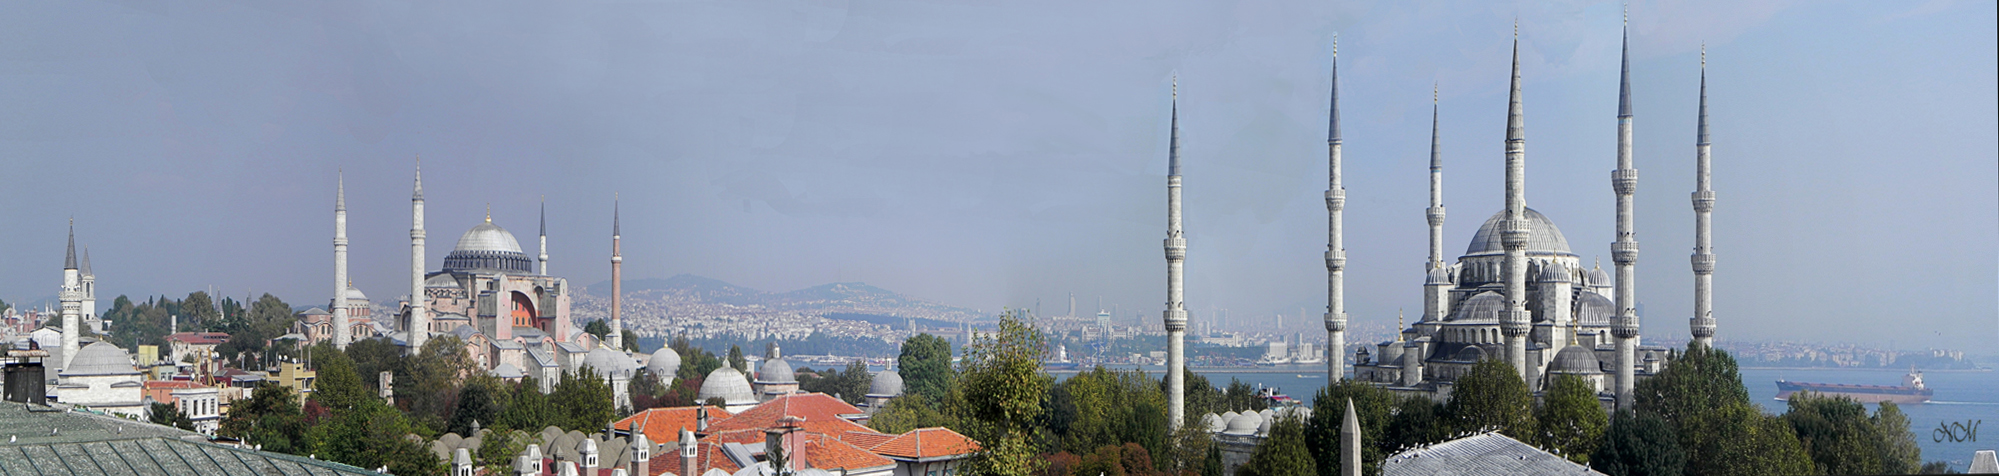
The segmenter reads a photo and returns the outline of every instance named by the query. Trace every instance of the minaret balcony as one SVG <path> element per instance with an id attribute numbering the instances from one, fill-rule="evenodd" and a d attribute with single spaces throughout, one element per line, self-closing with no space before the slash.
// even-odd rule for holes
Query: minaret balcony
<path id="1" fill-rule="evenodd" d="M 1634 314 L 1628 312 L 1624 315 L 1612 318 L 1612 335 L 1617 338 L 1622 339 L 1634 338 L 1638 337 L 1640 325 L 1639 318 Z"/>
<path id="2" fill-rule="evenodd" d="M 1693 270 L 1696 274 L 1703 275 L 1712 274 L 1715 267 L 1716 257 L 1713 253 L 1705 252 L 1698 252 L 1690 256 Z"/>
<path id="3" fill-rule="evenodd" d="M 1616 169 L 1612 171 L 1613 190 L 1619 195 L 1631 195 L 1635 193 L 1638 180 L 1638 171 L 1635 169 Z"/>
<path id="4" fill-rule="evenodd" d="M 1512 219 L 1507 219 L 1503 225 L 1503 230 L 1501 234 L 1503 248 L 1511 250 L 1524 248 L 1528 241 L 1530 234 L 1526 220 Z"/>
<path id="5" fill-rule="evenodd" d="M 1340 211 L 1344 209 L 1345 196 L 1343 188 L 1328 190 L 1325 194 L 1325 200 L 1330 211 Z"/>
<path id="6" fill-rule="evenodd" d="M 1635 241 L 1622 240 L 1611 243 L 1613 262 L 1619 265 L 1630 265 L 1635 264 L 1639 250 L 1639 244 Z"/>
<path id="7" fill-rule="evenodd" d="M 1711 190 L 1692 192 L 1691 197 L 1694 209 L 1700 213 L 1707 213 L 1712 211 L 1716 198 L 1715 192 Z"/>
<path id="8" fill-rule="evenodd" d="M 1324 253 L 1327 268 L 1332 271 L 1338 271 L 1343 270 L 1346 263 L 1346 259 L 1342 250 L 1330 250 Z"/>
<path id="9" fill-rule="evenodd" d="M 1329 312 L 1324 315 L 1324 323 L 1327 330 L 1331 332 L 1342 332 L 1346 331 L 1348 324 L 1348 318 L 1346 313 L 1335 313 Z"/>
<path id="10" fill-rule="evenodd" d="M 1168 260 L 1183 260 L 1186 256 L 1186 241 L 1184 237 L 1172 237 L 1164 240 L 1165 255 Z"/>
<path id="11" fill-rule="evenodd" d="M 1433 227 L 1442 225 L 1445 219 L 1445 208 L 1441 206 L 1426 208 L 1426 216 L 1429 225 Z"/>

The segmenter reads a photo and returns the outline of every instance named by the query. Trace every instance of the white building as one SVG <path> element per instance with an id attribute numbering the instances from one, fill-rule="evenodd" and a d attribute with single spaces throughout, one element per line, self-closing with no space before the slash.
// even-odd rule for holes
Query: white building
<path id="1" fill-rule="evenodd" d="M 143 373 L 139 371 L 125 351 L 111 344 L 99 341 L 84 347 L 70 361 L 70 366 L 59 372 L 60 382 L 57 388 L 58 402 L 140 418 L 145 418 Z"/>

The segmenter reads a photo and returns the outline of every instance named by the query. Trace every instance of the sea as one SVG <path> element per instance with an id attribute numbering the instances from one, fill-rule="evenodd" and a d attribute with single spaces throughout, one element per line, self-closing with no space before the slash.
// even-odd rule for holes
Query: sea
<path id="1" fill-rule="evenodd" d="M 1999 428 L 1990 434 L 1981 432 L 1986 420 L 1999 427 L 1999 372 L 1987 370 L 1933 370 L 1924 372 L 1925 385 L 1934 390 L 1933 400 L 1926 404 L 1902 405 L 1924 461 L 1944 461 L 1957 471 L 1967 469 L 1975 450 L 1999 450 Z M 1907 370 L 1883 369 L 1784 368 L 1753 368 L 1741 368 L 1741 376 L 1752 400 L 1767 414 L 1782 414 L 1787 408 L 1786 402 L 1775 399 L 1778 379 L 1802 382 L 1879 385 L 1899 385 Z M 1313 395 L 1326 384 L 1326 370 L 1322 365 L 1286 365 L 1250 368 L 1192 368 L 1215 385 L 1222 386 L 1235 379 L 1257 386 L 1277 388 L 1279 392 L 1310 405 Z M 1151 365 L 1141 366 L 1122 365 L 1109 367 L 1122 370 L 1138 369 L 1157 375 L 1164 373 L 1164 366 Z M 1049 372 L 1061 380 L 1074 375 L 1076 371 Z M 1869 412 L 1877 410 L 1878 405 L 1868 404 Z"/>

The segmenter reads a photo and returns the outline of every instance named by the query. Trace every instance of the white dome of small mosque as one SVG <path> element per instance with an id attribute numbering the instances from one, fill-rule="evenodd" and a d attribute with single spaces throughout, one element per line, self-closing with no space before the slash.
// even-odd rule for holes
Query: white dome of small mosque
<path id="1" fill-rule="evenodd" d="M 98 341 L 81 348 L 75 357 L 71 358 L 68 367 L 58 373 L 62 376 L 123 375 L 140 374 L 124 350 L 104 341 Z"/>
<path id="2" fill-rule="evenodd" d="M 1529 233 L 1525 251 L 1530 254 L 1554 254 L 1573 255 L 1565 238 L 1552 221 L 1537 211 L 1530 208 L 1523 208 L 1523 217 Z M 1475 234 L 1465 255 L 1495 255 L 1504 253 L 1504 248 L 1501 242 L 1501 228 L 1505 220 L 1505 211 L 1502 210 L 1484 222 Z"/>
<path id="3" fill-rule="evenodd" d="M 746 377 L 737 369 L 724 365 L 709 374 L 703 382 L 697 394 L 697 401 L 704 402 L 710 399 L 719 397 L 729 404 L 753 404 L 757 401 L 755 395 Z"/>
<path id="4" fill-rule="evenodd" d="M 367 301 L 368 299 L 366 295 L 357 288 L 352 286 L 350 282 L 350 284 L 346 291 L 347 298 L 351 301 Z"/>
<path id="5" fill-rule="evenodd" d="M 1223 433 L 1230 435 L 1250 435 L 1255 434 L 1262 425 L 1262 419 L 1256 412 L 1244 412 L 1231 419 L 1228 423 L 1227 428 Z"/>
<path id="6" fill-rule="evenodd" d="M 760 370 L 758 379 L 760 383 L 783 384 L 797 383 L 794 371 L 787 361 L 780 357 L 767 361 Z"/>
<path id="7" fill-rule="evenodd" d="M 1566 373 L 1592 375 L 1601 374 L 1601 362 L 1593 352 L 1578 345 L 1572 344 L 1559 352 L 1549 367 L 1549 373 Z"/>
<path id="8" fill-rule="evenodd" d="M 892 370 L 885 370 L 875 374 L 872 381 L 868 392 L 868 396 L 892 397 L 901 395 L 904 390 L 904 383 L 898 373 Z"/>
<path id="9" fill-rule="evenodd" d="M 1202 416 L 1202 426 L 1208 433 L 1219 433 L 1226 430 L 1226 425 L 1219 415 L 1212 413 Z"/>
<path id="10" fill-rule="evenodd" d="M 681 364 L 681 357 L 669 346 L 664 346 L 654 352 L 646 367 L 648 373 L 652 374 L 661 379 L 662 383 L 670 382 L 676 376 Z"/>
<path id="11" fill-rule="evenodd" d="M 636 367 L 632 360 L 621 352 L 612 350 L 607 347 L 600 345 L 587 354 L 584 363 L 592 368 L 601 376 L 608 378 L 616 376 L 629 378 L 631 372 Z"/>

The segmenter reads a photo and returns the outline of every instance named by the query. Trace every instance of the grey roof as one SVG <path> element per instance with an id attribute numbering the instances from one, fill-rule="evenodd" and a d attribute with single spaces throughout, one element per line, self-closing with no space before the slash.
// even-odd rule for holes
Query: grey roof
<path id="1" fill-rule="evenodd" d="M 83 347 L 71 360 L 68 367 L 59 372 L 59 376 L 120 375 L 135 375 L 139 374 L 130 357 L 121 349 L 107 342 L 100 341 Z"/>
<path id="2" fill-rule="evenodd" d="M 528 365 L 538 368 L 556 367 L 560 365 L 555 358 L 546 351 L 538 347 L 531 347 L 526 350 L 526 355 L 532 360 Z"/>
<path id="3" fill-rule="evenodd" d="M 736 404 L 755 403 L 756 399 L 748 381 L 740 371 L 732 367 L 725 365 L 710 373 L 703 382 L 697 394 L 697 401 L 706 401 L 711 398 L 720 397 L 727 403 L 732 405 Z"/>
<path id="4" fill-rule="evenodd" d="M 1541 267 L 1541 271 L 1535 280 L 1539 282 L 1564 283 L 1570 282 L 1570 277 L 1566 268 L 1560 265 L 1551 263 Z"/>
<path id="5" fill-rule="evenodd" d="M 93 277 L 94 275 L 91 269 L 91 263 L 87 246 L 83 250 L 80 267 L 80 275 L 87 277 Z"/>
<path id="6" fill-rule="evenodd" d="M 1448 268 L 1439 266 L 1441 267 L 1434 267 L 1426 273 L 1426 284 L 1452 284 Z"/>
<path id="7" fill-rule="evenodd" d="M 462 285 L 449 273 L 438 273 L 430 276 L 425 279 L 425 287 L 431 287 L 462 288 Z"/>
<path id="8" fill-rule="evenodd" d="M 669 346 L 664 346 L 653 353 L 646 367 L 648 372 L 663 379 L 673 379 L 681 365 L 681 357 Z"/>
<path id="9" fill-rule="evenodd" d="M 501 350 L 519 350 L 524 348 L 521 343 L 513 340 L 494 340 L 491 346 Z"/>
<path id="10" fill-rule="evenodd" d="M 0 406 L 0 432 L 9 432 L 13 442 L 0 442 L 0 476 L 62 474 L 212 474 L 362 475 L 375 473 L 363 469 L 331 462 L 207 443 L 202 435 L 173 428 L 107 416 L 64 411 L 57 408 L 11 404 Z"/>
<path id="11" fill-rule="evenodd" d="M 472 336 L 480 333 L 469 325 L 462 324 L 448 333 L 456 336 L 462 340 L 469 342 Z"/>
<path id="12" fill-rule="evenodd" d="M 885 369 L 873 377 L 867 396 L 873 397 L 877 396 L 886 397 L 900 396 L 904 390 L 904 382 L 897 372 Z"/>
<path id="13" fill-rule="evenodd" d="M 1171 111 L 1171 126 L 1169 140 L 1169 176 L 1179 176 L 1181 173 L 1180 169 L 1178 131 L 1177 122 L 1177 76 L 1174 81 Z"/>
<path id="14" fill-rule="evenodd" d="M 1499 293 L 1491 291 L 1484 291 L 1464 300 L 1455 308 L 1448 320 L 1469 322 L 1490 320 L 1497 323 L 1499 312 L 1505 309 L 1506 304 L 1504 298 Z"/>
<path id="15" fill-rule="evenodd" d="M 1595 356 L 1594 351 L 1572 344 L 1558 352 L 1549 368 L 1549 372 L 1581 374 L 1602 374 L 1601 361 Z"/>
<path id="16" fill-rule="evenodd" d="M 1474 345 L 1465 347 L 1454 356 L 1455 360 L 1467 362 L 1476 362 L 1484 359 L 1486 354 L 1484 350 L 1480 347 Z"/>
<path id="17" fill-rule="evenodd" d="M 1582 291 L 1577 296 L 1573 316 L 1579 325 L 1588 326 L 1609 326 L 1615 313 L 1615 305 L 1610 299 L 1592 291 Z"/>
<path id="18" fill-rule="evenodd" d="M 1532 208 L 1523 208 L 1523 218 L 1527 223 L 1529 234 L 1528 241 L 1524 250 L 1529 253 L 1573 255 L 1565 238 L 1552 221 Z M 1503 254 L 1504 248 L 1501 239 L 1501 227 L 1505 219 L 1505 211 L 1501 210 L 1483 223 L 1474 236 L 1466 252 L 1467 256 L 1476 255 Z"/>
<path id="19" fill-rule="evenodd" d="M 584 365 L 588 365 L 601 376 L 608 378 L 619 377 L 630 377 L 630 372 L 637 367 L 632 359 L 621 352 L 600 345 L 585 356 Z"/>
<path id="20" fill-rule="evenodd" d="M 1456 475 L 1599 475 L 1603 474 L 1495 432 L 1489 432 L 1405 451 L 1387 458 L 1382 465 L 1382 474 L 1386 476 L 1451 474 Z"/>
<path id="21" fill-rule="evenodd" d="M 759 372 L 759 383 L 781 384 L 798 383 L 790 363 L 782 358 L 777 358 L 766 362 Z"/>
<path id="22" fill-rule="evenodd" d="M 466 232 L 457 243 L 453 251 L 497 251 L 517 253 L 522 253 L 522 249 L 513 235 L 489 220 L 474 227 Z"/>
<path id="23" fill-rule="evenodd" d="M 526 375 L 521 369 L 510 363 L 501 363 L 489 372 L 496 377 L 504 379 L 512 379 L 521 378 Z"/>
<path id="24" fill-rule="evenodd" d="M 1705 53 L 1703 47 L 1700 86 L 1700 90 L 1699 111 L 1697 131 L 1698 138 L 1697 145 L 1709 145 L 1709 135 L 1707 107 L 1707 99 L 1705 83 Z"/>
<path id="25" fill-rule="evenodd" d="M 1587 284 L 1592 287 L 1609 287 L 1614 284 L 1607 273 L 1603 271 L 1600 267 L 1593 267 L 1588 274 L 1588 280 Z"/>

